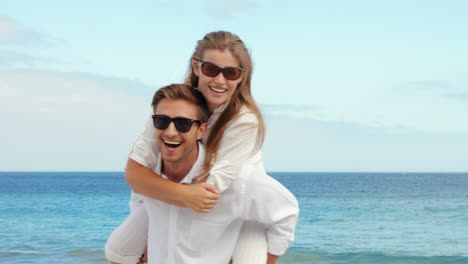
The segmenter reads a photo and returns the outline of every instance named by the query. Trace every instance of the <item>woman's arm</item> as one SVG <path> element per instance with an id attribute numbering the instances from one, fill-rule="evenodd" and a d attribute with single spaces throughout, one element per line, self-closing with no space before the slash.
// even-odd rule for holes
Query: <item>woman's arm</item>
<path id="1" fill-rule="evenodd" d="M 173 182 L 169 183 L 151 170 L 156 164 L 156 157 L 155 153 L 159 152 L 156 142 L 155 131 L 151 119 L 149 119 L 144 130 L 140 134 L 135 143 L 128 162 L 126 172 L 126 178 L 128 183 L 136 193 L 142 194 L 146 196 L 180 206 L 189 207 L 197 211 L 206 212 L 213 207 L 213 200 L 217 200 L 219 196 L 215 197 L 205 191 L 213 192 L 212 188 L 204 184 L 200 186 L 204 188 L 204 190 L 197 186 L 175 186 Z M 244 161 L 254 154 L 258 127 L 257 117 L 246 109 L 243 109 L 243 113 L 229 124 L 221 141 L 217 157 L 206 183 L 215 186 L 217 192 L 221 193 L 230 186 L 231 182 L 237 177 Z"/>
<path id="2" fill-rule="evenodd" d="M 156 135 L 151 116 L 146 121 L 143 130 L 141 130 L 136 140 L 130 153 L 125 172 L 125 176 L 128 184 L 130 185 L 134 192 L 175 205 L 190 208 L 200 212 L 208 212 L 214 205 L 219 197 L 212 185 L 205 184 L 195 185 L 182 185 L 165 179 L 156 174 L 151 168 L 155 168 L 157 163 L 157 156 L 159 149 L 156 140 Z"/>
<path id="3" fill-rule="evenodd" d="M 242 167 L 243 162 L 254 154 L 258 127 L 258 122 L 256 116 L 245 108 L 240 116 L 229 124 L 220 143 L 216 160 L 205 183 L 194 184 L 190 185 L 181 185 L 162 178 L 151 169 L 155 167 L 157 161 L 155 153 L 159 152 L 156 141 L 154 128 L 151 119 L 149 119 L 144 129 L 135 143 L 129 159 L 127 165 L 125 176 L 128 183 L 134 192 L 178 206 L 187 207 L 199 212 L 208 212 L 216 203 L 219 198 L 218 192 L 221 193 L 230 186 L 231 182 L 237 177 Z"/>
<path id="4" fill-rule="evenodd" d="M 196 211 L 201 212 L 207 212 L 214 207 L 219 197 L 215 187 L 212 185 L 204 183 L 196 184 L 179 184 L 163 178 L 158 175 L 152 170 L 129 158 L 126 166 L 125 175 L 127 182 L 132 188 L 134 192 L 171 204 L 183 207 L 191 208 Z"/>

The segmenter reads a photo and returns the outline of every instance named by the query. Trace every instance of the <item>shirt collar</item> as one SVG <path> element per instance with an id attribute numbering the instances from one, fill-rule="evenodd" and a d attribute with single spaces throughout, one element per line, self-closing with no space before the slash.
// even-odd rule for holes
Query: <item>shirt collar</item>
<path id="1" fill-rule="evenodd" d="M 202 169 L 205 158 L 205 148 L 203 144 L 199 142 L 198 143 L 198 155 L 197 160 L 196 160 L 188 174 L 178 183 L 183 184 L 190 184 L 194 183 L 199 180 L 198 179 L 194 179 L 194 177 L 198 176 Z M 163 178 L 168 179 L 166 175 L 165 175 L 161 172 L 162 164 L 162 156 L 160 152 L 157 158 L 157 164 L 154 171 L 163 177 Z"/>

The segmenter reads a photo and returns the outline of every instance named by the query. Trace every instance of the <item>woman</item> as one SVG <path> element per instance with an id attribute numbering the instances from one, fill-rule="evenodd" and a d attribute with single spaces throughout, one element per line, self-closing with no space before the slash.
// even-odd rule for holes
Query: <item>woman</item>
<path id="1" fill-rule="evenodd" d="M 264 122 L 258 107 L 253 98 L 250 90 L 252 70 L 252 62 L 248 50 L 238 36 L 228 32 L 221 31 L 209 33 L 198 42 L 190 61 L 189 71 L 186 84 L 196 87 L 204 96 L 212 113 L 208 122 L 208 136 L 203 140 L 206 144 L 207 154 L 203 170 L 200 177 L 202 184 L 182 185 L 165 180 L 153 172 L 156 160 L 155 155 L 158 151 L 155 141 L 153 125 L 149 119 L 145 128 L 138 138 L 128 160 L 126 171 L 126 178 L 133 191 L 147 196 L 173 204 L 194 209 L 199 212 L 207 212 L 215 205 L 220 193 L 227 189 L 240 170 L 244 162 L 249 159 L 261 159 L 260 149 L 264 139 Z M 264 227 L 254 222 L 244 225 L 233 259 L 234 263 L 247 263 L 244 257 L 252 263 L 267 263 L 267 247 L 266 236 Z M 268 254 L 268 263 L 274 263 L 279 256 Z M 136 207 L 139 201 L 138 195 L 133 195 L 131 202 Z"/>

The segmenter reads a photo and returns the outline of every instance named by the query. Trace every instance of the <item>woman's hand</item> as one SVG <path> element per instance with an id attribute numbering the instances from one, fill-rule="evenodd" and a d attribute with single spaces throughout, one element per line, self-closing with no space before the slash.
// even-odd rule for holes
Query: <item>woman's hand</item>
<path id="1" fill-rule="evenodd" d="M 210 211 L 216 204 L 220 196 L 216 189 L 213 185 L 205 183 L 197 183 L 193 184 L 181 185 L 180 194 L 178 200 L 182 205 L 184 207 L 190 208 L 198 212 L 206 213 Z"/>

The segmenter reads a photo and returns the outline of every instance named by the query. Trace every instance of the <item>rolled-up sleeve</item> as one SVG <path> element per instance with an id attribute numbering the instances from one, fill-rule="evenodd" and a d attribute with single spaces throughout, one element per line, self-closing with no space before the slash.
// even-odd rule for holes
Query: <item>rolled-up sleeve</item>
<path id="1" fill-rule="evenodd" d="M 143 129 L 141 130 L 136 139 L 132 149 L 128 157 L 146 167 L 150 168 L 154 168 L 157 163 L 157 153 L 159 153 L 159 149 L 157 145 L 155 129 L 153 125 L 151 117 L 149 117 L 146 121 Z"/>
<path id="2" fill-rule="evenodd" d="M 258 130 L 258 121 L 255 115 L 250 112 L 244 112 L 236 119 L 232 121 L 227 127 L 221 140 L 216 159 L 209 173 L 207 183 L 215 185 L 217 189 L 220 193 L 227 189 L 231 184 L 234 179 L 238 176 L 244 162 L 246 160 L 254 155 L 256 151 L 257 136 Z"/>
<path id="3" fill-rule="evenodd" d="M 275 255 L 283 255 L 289 246 L 294 240 L 295 234 L 295 230 L 299 214 L 299 206 L 297 200 L 291 192 L 270 176 L 264 175 L 253 183 L 248 183 L 246 195 L 248 196 L 246 208 L 246 214 L 245 218 L 248 220 L 255 220 L 267 225 L 267 230 L 268 252 Z"/>

